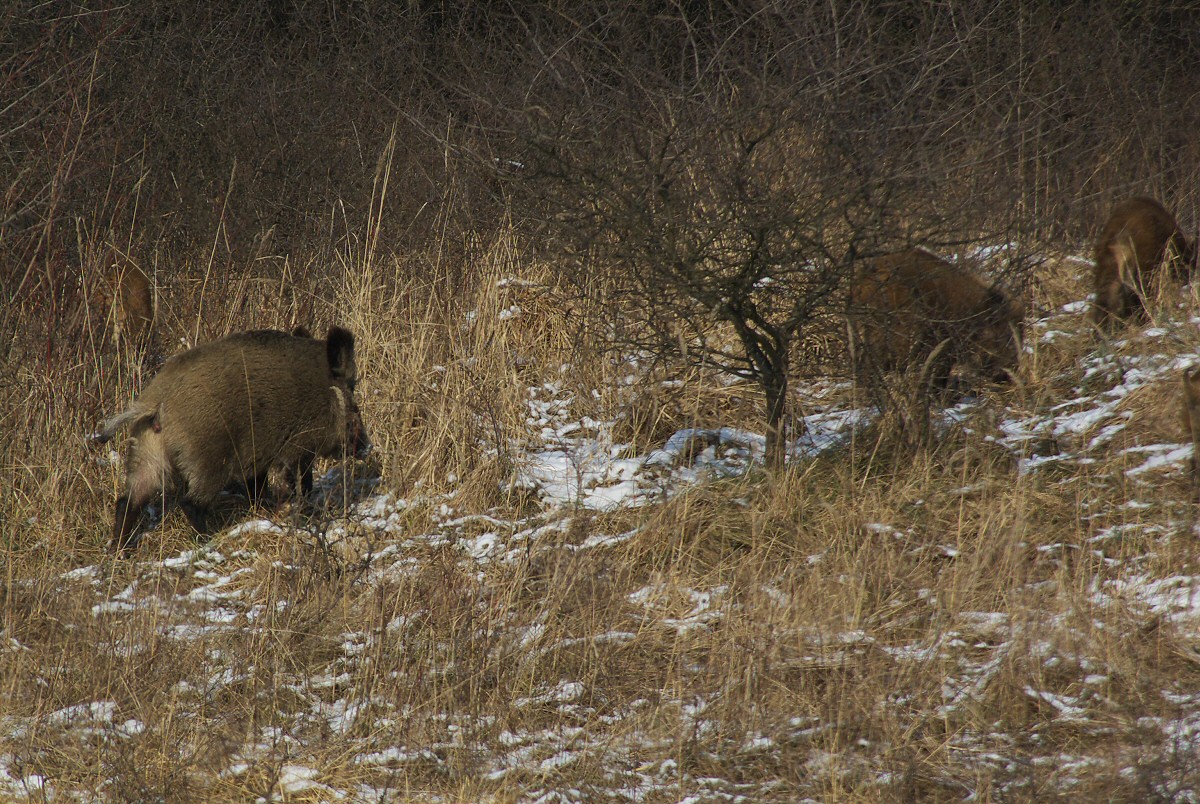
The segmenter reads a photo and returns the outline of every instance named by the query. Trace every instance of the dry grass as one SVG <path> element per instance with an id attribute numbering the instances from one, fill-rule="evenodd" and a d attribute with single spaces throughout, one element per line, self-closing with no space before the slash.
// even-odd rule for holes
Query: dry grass
<path id="1" fill-rule="evenodd" d="M 390 258 L 347 250 L 328 275 L 287 262 L 257 263 L 231 283 L 201 263 L 155 271 L 160 343 L 188 342 L 245 327 L 347 324 L 359 335 L 362 410 L 378 449 L 370 467 L 393 503 L 385 530 L 360 513 L 343 520 L 301 510 L 251 512 L 229 500 L 228 523 L 263 515 L 296 529 L 223 532 L 202 549 L 175 512 L 145 537 L 135 561 L 115 562 L 101 552 L 121 467 L 88 452 L 82 436 L 138 388 L 144 373 L 99 347 L 46 356 L 27 342 L 4 367 L 0 539 L 0 762 L 9 796 L 177 801 L 374 799 L 523 801 L 557 790 L 560 799 L 949 800 L 1157 799 L 1200 792 L 1200 765 L 1189 737 L 1200 714 L 1200 659 L 1187 591 L 1195 580 L 1193 515 L 1181 463 L 1141 471 L 1146 445 L 1183 442 L 1175 417 L 1177 373 L 1166 369 L 1116 402 L 1109 417 L 1075 431 L 1045 431 L 1014 448 L 998 444 L 1000 421 L 1033 421 L 1067 400 L 1099 396 L 1120 378 L 1195 350 L 1188 309 L 1159 314 L 1163 335 L 1133 330 L 1100 344 L 1062 304 L 1084 298 L 1083 265 L 1046 262 L 1037 291 L 1045 321 L 1032 327 L 1020 384 L 993 396 L 916 457 L 870 440 L 800 463 L 772 482 L 756 473 L 684 486 L 658 503 L 604 513 L 544 503 L 513 480 L 523 460 L 548 438 L 529 403 L 532 387 L 563 402 L 564 420 L 613 420 L 613 439 L 643 454 L 682 426 L 757 426 L 753 391 L 698 375 L 640 373 L 572 340 L 572 310 L 541 267 L 522 263 L 517 245 L 503 238 L 475 247 L 474 281 L 449 294 L 435 254 Z M 1160 603 L 1144 592 L 1158 582 L 1177 602 Z M 1097 440 L 1110 422 L 1126 425 Z"/>

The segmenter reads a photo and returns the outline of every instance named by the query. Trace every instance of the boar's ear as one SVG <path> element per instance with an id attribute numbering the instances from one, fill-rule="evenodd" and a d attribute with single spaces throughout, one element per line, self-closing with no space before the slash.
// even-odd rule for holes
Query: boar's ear
<path id="1" fill-rule="evenodd" d="M 313 338 L 311 333 L 304 325 L 298 325 L 291 330 L 291 335 L 295 337 L 308 338 Z"/>
<path id="2" fill-rule="evenodd" d="M 354 356 L 354 336 L 347 330 L 334 326 L 329 330 L 326 340 L 327 357 L 332 375 L 336 378 L 345 380 L 352 388 L 356 378 L 356 368 Z"/>

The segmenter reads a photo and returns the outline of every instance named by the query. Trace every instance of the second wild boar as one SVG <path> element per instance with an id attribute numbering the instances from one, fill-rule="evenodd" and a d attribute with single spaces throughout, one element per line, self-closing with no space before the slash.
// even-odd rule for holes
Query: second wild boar
<path id="1" fill-rule="evenodd" d="M 949 388 L 952 370 L 956 365 L 974 380 L 1005 382 L 1017 368 L 1023 308 L 999 288 L 988 285 L 966 271 L 925 250 L 916 248 L 871 259 L 859 271 L 850 290 L 850 342 L 852 359 L 860 373 L 866 366 L 877 371 L 903 370 L 916 365 L 933 388 L 944 391 Z"/>

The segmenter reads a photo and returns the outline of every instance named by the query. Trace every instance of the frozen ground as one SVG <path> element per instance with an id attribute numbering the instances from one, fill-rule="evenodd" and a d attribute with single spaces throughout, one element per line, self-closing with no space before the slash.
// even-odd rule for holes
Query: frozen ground
<path id="1" fill-rule="evenodd" d="M 275 679 L 293 700 L 285 727 L 274 723 L 250 732 L 219 775 L 235 782 L 265 756 L 282 756 L 270 794 L 285 800 L 376 801 L 396 793 L 396 778 L 413 766 L 434 773 L 468 744 L 479 775 L 489 780 L 520 779 L 524 800 L 541 802 L 677 800 L 684 789 L 687 801 L 753 801 L 777 797 L 769 783 L 682 770 L 675 760 L 662 758 L 655 737 L 621 725 L 652 705 L 647 699 L 598 710 L 584 678 L 564 677 L 513 702 L 518 710 L 541 711 L 541 728 L 493 728 L 497 738 L 474 742 L 468 715 L 447 716 L 441 741 L 410 744 L 386 739 L 404 714 L 349 681 L 363 672 L 380 640 L 404 640 L 409 623 L 395 621 L 345 633 L 320 673 Z M 541 502 L 542 512 L 523 519 L 459 510 L 452 496 L 435 500 L 378 493 L 360 500 L 348 518 L 353 527 L 334 526 L 323 537 L 366 556 L 365 582 L 416 572 L 414 557 L 431 546 L 449 547 L 468 568 L 522 560 L 565 531 L 580 510 L 605 511 L 651 504 L 703 479 L 741 474 L 763 450 L 762 436 L 734 428 L 680 430 L 659 448 L 640 454 L 613 440 L 611 424 L 573 415 L 571 395 L 552 384 L 528 389 L 528 433 L 517 481 Z M 939 635 L 905 644 L 879 644 L 864 632 L 775 634 L 802 647 L 797 661 L 831 669 L 862 652 L 881 651 L 899 668 L 946 667 L 938 716 L 948 717 L 986 694 L 999 669 L 1017 650 L 1057 670 L 1053 686 L 1025 688 L 1031 706 L 1045 707 L 1048 726 L 1086 722 L 1101 728 L 1113 707 L 1104 697 L 1114 669 L 1070 653 L 1072 623 L 1061 623 L 1062 641 L 1030 641 L 1004 611 L 970 611 L 946 623 Z M 158 562 L 141 559 L 133 582 L 111 590 L 101 565 L 74 569 L 58 579 L 64 594 L 92 594 L 95 619 L 152 616 L 161 640 L 184 642 L 252 632 L 273 614 L 253 601 L 241 576 L 252 571 L 253 557 L 235 548 L 242 532 L 280 526 L 251 520 L 207 545 Z M 1110 353 L 1089 356 L 1074 395 L 1037 411 L 1001 410 L 991 439 L 1013 454 L 1020 475 L 1085 466 L 1108 453 L 1131 419 L 1122 402 L 1141 387 L 1174 376 L 1187 361 L 1165 346 L 1161 354 L 1117 359 Z M 1200 575 L 1151 576 L 1134 564 L 1097 582 L 1086 593 L 1097 606 L 1119 606 L 1191 629 L 1200 629 Z M 1112 757 L 1085 744 L 1075 753 L 1034 755 L 1000 732 L 957 733 L 948 749 L 962 760 L 962 798 L 971 798 L 971 774 L 1011 773 L 1015 762 L 1051 763 L 1058 794 L 1068 794 L 1094 764 Z M 17 736 L 34 728 L 72 740 L 113 743 L 138 739 L 148 725 L 125 715 L 114 700 L 100 699 L 41 714 L 37 722 L 0 713 L 0 730 Z M 680 634 L 715 627 L 737 607 L 723 586 L 686 590 L 683 604 L 653 583 L 629 594 L 628 603 L 642 615 L 640 627 Z M 820 751 L 820 736 L 837 725 L 796 717 L 785 730 L 759 734 L 751 727 L 730 750 L 747 758 L 768 757 L 781 746 L 812 746 L 803 772 L 814 779 L 836 774 L 876 775 L 882 785 L 891 771 L 872 765 L 872 753 L 834 758 Z M 1137 509 L 1139 490 L 1185 469 L 1191 449 L 1181 442 L 1128 445 L 1128 499 L 1113 504 Z M 790 453 L 793 462 L 842 447 L 852 427 L 870 420 L 869 411 L 814 407 Z M 0 755 L 0 798 L 105 799 L 107 792 L 53 791 L 53 782 L 28 771 L 18 756 Z M 179 687 L 176 706 L 196 712 L 247 678 L 214 647 L 203 670 L 203 684 Z M 1180 743 L 1193 743 L 1200 728 L 1200 692 L 1166 688 L 1159 693 L 1178 705 L 1179 718 L 1146 718 L 1142 726 Z M 661 690 L 652 706 L 674 705 L 682 730 L 700 733 L 720 727 L 705 698 Z M 1081 303 L 1052 312 L 1033 326 L 1033 336 L 1047 344 L 1078 328 Z M 557 773 L 581 761 L 603 767 L 604 791 L 559 787 Z M 537 624 L 504 636 L 516 660 L 563 647 L 545 644 Z M 345 747 L 339 765 L 358 768 L 356 784 L 333 783 L 319 755 L 332 734 Z M 435 527 L 423 533 L 406 530 L 404 511 L 415 504 L 435 507 Z M 573 550 L 604 551 L 638 536 L 636 530 L 590 536 Z M 1138 521 L 1128 527 L 1159 530 L 1144 537 L 1168 540 L 1190 532 L 1187 523 Z M 624 643 L 637 638 L 629 629 L 579 635 L 590 643 Z M 908 544 L 903 522 L 869 524 L 877 536 Z M 1107 541 L 1130 534 L 1117 526 L 1095 532 L 1090 544 L 1103 561 Z M 973 402 L 948 413 L 947 420 L 972 426 Z M 887 703 L 901 720 L 916 717 L 899 694 Z M 16 639 L 0 633 L 0 653 L 25 650 Z M 113 644 L 110 649 L 135 654 L 150 648 L 144 644 Z M 1050 552 L 1075 549 L 1048 538 L 1037 549 Z M 764 590 L 786 606 L 787 591 L 773 588 Z M 1018 798 L 1035 794 L 1016 785 L 1009 792 Z M 956 547 L 945 544 L 941 555 L 953 557 Z M 1198 790 L 1175 791 L 1194 800 Z M 361 550 L 364 531 L 372 551 Z"/>

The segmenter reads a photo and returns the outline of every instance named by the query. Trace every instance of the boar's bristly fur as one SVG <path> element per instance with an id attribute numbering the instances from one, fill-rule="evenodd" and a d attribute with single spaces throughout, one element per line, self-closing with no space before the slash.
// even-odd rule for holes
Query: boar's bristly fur
<path id="1" fill-rule="evenodd" d="M 921 366 L 932 388 L 947 390 L 953 366 L 960 365 L 972 379 L 1003 382 L 1017 369 L 1023 308 L 998 288 L 989 286 L 964 270 L 923 249 L 915 248 L 870 260 L 858 271 L 850 291 L 850 352 L 860 375 L 867 365 L 879 372 Z"/>
<path id="2" fill-rule="evenodd" d="M 271 330 L 240 333 L 190 349 L 169 359 L 128 409 L 108 421 L 98 439 L 109 440 L 121 427 L 130 426 L 124 490 L 116 500 L 111 547 L 119 553 L 134 545 L 137 522 L 154 497 L 165 494 L 175 497 L 197 530 L 206 531 L 206 512 L 219 492 L 230 482 L 244 483 L 246 488 L 263 489 L 269 469 L 283 466 L 292 478 L 300 476 L 305 493 L 310 490 L 313 459 L 363 453 L 370 446 L 353 395 L 356 379 L 353 334 L 335 326 L 324 340 Z"/>

